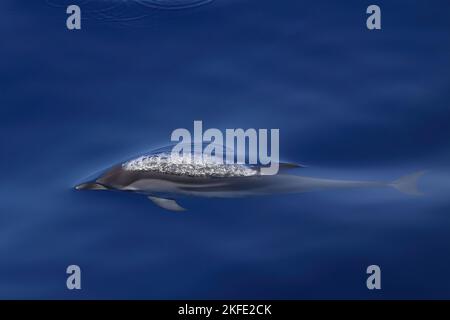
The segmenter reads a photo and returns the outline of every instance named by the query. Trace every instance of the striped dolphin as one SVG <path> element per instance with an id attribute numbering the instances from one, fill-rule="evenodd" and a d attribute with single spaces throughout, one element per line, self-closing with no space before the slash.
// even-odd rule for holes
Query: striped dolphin
<path id="1" fill-rule="evenodd" d="M 179 205 L 175 199 L 184 196 L 225 198 L 238 197 L 259 196 L 275 194 L 298 193 L 331 189 L 366 188 L 394 188 L 406 194 L 415 195 L 421 194 L 417 187 L 417 180 L 425 171 L 415 172 L 391 182 L 340 180 L 305 177 L 286 173 L 290 169 L 303 166 L 290 163 L 279 163 L 279 172 L 275 175 L 265 175 L 261 173 L 261 166 L 242 164 L 223 164 L 203 159 L 193 159 L 189 162 L 175 158 L 170 153 L 163 152 L 140 156 L 116 165 L 105 171 L 96 178 L 80 184 L 75 187 L 76 190 L 112 190 L 132 192 L 145 195 L 155 204 L 164 209 L 174 211 L 185 211 L 183 207 Z"/>

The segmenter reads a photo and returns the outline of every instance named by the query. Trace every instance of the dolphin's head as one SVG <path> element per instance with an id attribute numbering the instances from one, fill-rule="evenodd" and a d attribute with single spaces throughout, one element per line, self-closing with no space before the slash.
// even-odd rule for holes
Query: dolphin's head
<path id="1" fill-rule="evenodd" d="M 96 174 L 92 176 L 84 182 L 77 185 L 75 187 L 76 190 L 124 190 L 125 187 L 135 180 L 139 178 L 139 172 L 130 172 L 123 169 L 121 165 L 117 165 Z"/>
<path id="2" fill-rule="evenodd" d="M 91 182 L 87 182 L 76 185 L 75 188 L 77 190 L 107 190 L 109 189 L 105 186 L 97 182 L 93 181 Z"/>
<path id="3" fill-rule="evenodd" d="M 88 177 L 82 183 L 78 184 L 74 187 L 76 191 L 77 190 L 107 190 L 111 189 L 111 187 L 104 183 L 103 178 L 105 175 L 110 169 L 105 169 L 107 170 L 96 171 L 98 172 L 92 174 Z"/>

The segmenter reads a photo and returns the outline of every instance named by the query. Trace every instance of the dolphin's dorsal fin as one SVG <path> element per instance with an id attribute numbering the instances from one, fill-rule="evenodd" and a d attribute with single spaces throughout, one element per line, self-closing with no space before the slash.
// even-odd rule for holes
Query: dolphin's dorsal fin
<path id="1" fill-rule="evenodd" d="M 281 162 L 283 163 L 279 163 L 279 169 L 282 170 L 292 169 L 299 168 L 305 168 L 306 166 L 301 164 L 293 163 L 285 163 Z"/>
<path id="2" fill-rule="evenodd" d="M 162 208 L 168 210 L 177 212 L 186 211 L 186 209 L 180 206 L 175 200 L 171 199 L 161 198 L 152 196 L 148 196 L 148 197 L 153 203 Z"/>
<path id="3" fill-rule="evenodd" d="M 301 164 L 295 163 L 279 162 L 278 165 L 278 169 L 281 171 L 293 169 L 301 168 L 305 168 L 308 166 Z M 268 167 L 268 165 L 262 165 L 264 166 L 260 166 L 259 168 Z"/>

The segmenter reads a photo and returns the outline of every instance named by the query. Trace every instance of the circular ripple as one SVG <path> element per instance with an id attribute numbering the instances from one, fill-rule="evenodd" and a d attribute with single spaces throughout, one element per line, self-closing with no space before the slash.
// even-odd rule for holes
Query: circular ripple
<path id="1" fill-rule="evenodd" d="M 137 3 L 143 6 L 157 9 L 161 9 L 172 10 L 193 8 L 207 4 L 214 0 L 128 0 L 128 1 Z"/>
<path id="2" fill-rule="evenodd" d="M 158 15 L 164 12 L 170 15 L 170 11 L 180 11 L 197 8 L 209 4 L 215 0 L 81 0 L 78 2 L 83 14 L 83 19 L 100 21 L 105 22 L 118 23 L 119 25 L 130 26 L 140 21 L 140 22 L 154 18 Z M 46 0 L 47 4 L 54 7 L 62 8 L 72 4 L 73 0 Z"/>

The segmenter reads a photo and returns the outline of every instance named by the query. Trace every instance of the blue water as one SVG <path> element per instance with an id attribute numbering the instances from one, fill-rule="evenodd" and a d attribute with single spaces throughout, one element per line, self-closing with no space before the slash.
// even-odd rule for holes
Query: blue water
<path id="1" fill-rule="evenodd" d="M 450 298 L 450 82 L 449 1 L 375 1 L 382 8 L 382 30 L 370 32 L 365 28 L 366 8 L 373 1 L 222 0 L 177 10 L 147 8 L 128 0 L 100 15 L 97 11 L 109 1 L 70 1 L 81 6 L 83 16 L 82 31 L 67 31 L 65 1 L 25 1 L 3 0 L 0 4 L 0 135 L 1 139 L 0 216 L 0 298 L 59 298 L 66 299 L 119 298 L 182 299 L 217 298 Z M 424 197 L 410 197 L 391 189 L 334 191 L 242 199 L 186 199 L 181 203 L 190 210 L 182 214 L 164 211 L 142 196 L 107 192 L 75 192 L 72 187 L 91 174 L 139 153 L 168 144 L 172 129 L 193 127 L 193 120 L 203 120 L 205 128 L 280 128 L 281 158 L 309 165 L 294 173 L 313 177 L 388 181 L 417 170 L 429 170 L 419 183 Z M 366 290 L 366 268 L 373 263 L 382 267 L 382 290 Z M 69 264 L 78 264 L 82 271 L 82 290 L 66 290 L 66 268 Z"/>

